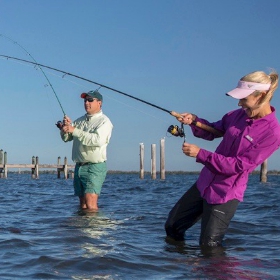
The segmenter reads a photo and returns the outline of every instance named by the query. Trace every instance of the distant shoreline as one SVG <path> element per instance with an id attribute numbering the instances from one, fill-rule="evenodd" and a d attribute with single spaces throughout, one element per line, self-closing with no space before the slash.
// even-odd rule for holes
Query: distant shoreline
<path id="1" fill-rule="evenodd" d="M 200 171 L 165 171 L 165 174 L 178 174 L 195 175 L 199 175 Z M 108 170 L 107 174 L 138 174 L 141 172 L 139 171 L 130 171 L 112 170 Z M 12 170 L 14 171 L 8 171 L 8 173 L 14 173 L 27 174 L 31 174 L 31 171 L 29 170 L 22 170 L 18 171 Z M 55 170 L 40 170 L 40 174 L 57 174 L 57 171 Z M 267 172 L 267 174 L 272 175 L 280 175 L 280 171 L 276 170 L 271 170 Z M 256 175 L 260 174 L 260 171 L 256 170 L 258 171 L 254 171 L 249 175 Z M 144 173 L 146 174 L 150 174 L 152 172 L 145 171 Z M 160 171 L 157 171 L 157 174 L 160 174 Z M 69 172 L 73 172 L 71 169 Z"/>

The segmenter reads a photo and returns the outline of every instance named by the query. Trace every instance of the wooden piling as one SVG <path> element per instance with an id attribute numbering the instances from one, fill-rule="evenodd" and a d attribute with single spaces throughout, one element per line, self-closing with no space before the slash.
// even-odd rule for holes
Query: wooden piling
<path id="1" fill-rule="evenodd" d="M 140 179 L 144 179 L 144 144 L 142 143 L 140 143 Z"/>
<path id="2" fill-rule="evenodd" d="M 151 147 L 151 177 L 152 179 L 156 179 L 156 144 L 152 144 Z"/>
<path id="3" fill-rule="evenodd" d="M 163 137 L 160 141 L 160 179 L 164 180 L 165 178 L 165 140 Z"/>
<path id="4" fill-rule="evenodd" d="M 68 177 L 68 172 L 67 163 L 67 159 L 65 156 L 64 161 L 64 165 L 63 169 L 64 173 L 64 178 L 67 179 Z"/>
<path id="5" fill-rule="evenodd" d="M 7 171 L 8 173 L 7 164 L 7 152 L 4 152 L 4 178 L 7 178 Z"/>
<path id="6" fill-rule="evenodd" d="M 260 175 L 260 181 L 263 182 L 267 182 L 267 159 L 261 164 Z"/>
<path id="7" fill-rule="evenodd" d="M 0 164 L 3 165 L 3 151 L 1 148 L 0 153 Z M 3 168 L 0 168 L 0 178 L 3 178 Z"/>
<path id="8" fill-rule="evenodd" d="M 61 168 L 57 167 L 59 168 L 57 168 L 57 178 L 59 179 L 60 178 L 60 174 Z M 57 165 L 59 166 L 60 164 L 60 159 L 61 159 L 59 155 L 57 162 Z"/>
<path id="9" fill-rule="evenodd" d="M 1 164 L 0 171 L 0 178 L 7 178 L 7 165 L 6 167 L 7 161 L 7 156 L 6 152 L 3 152 L 2 148 L 0 151 L 0 166 Z"/>
<path id="10" fill-rule="evenodd" d="M 33 169 L 32 167 L 31 170 L 31 178 L 34 179 L 36 178 L 35 171 L 35 166 L 36 160 L 35 156 L 32 156 L 31 162 L 33 166 L 34 165 Z"/>
<path id="11" fill-rule="evenodd" d="M 39 179 L 39 158 L 37 155 L 35 163 L 35 167 L 36 179 Z"/>

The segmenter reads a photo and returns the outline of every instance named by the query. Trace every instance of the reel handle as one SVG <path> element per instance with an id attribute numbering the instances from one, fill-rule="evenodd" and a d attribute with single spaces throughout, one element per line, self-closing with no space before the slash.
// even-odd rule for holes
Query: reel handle
<path id="1" fill-rule="evenodd" d="M 202 128 L 202 129 L 212 133 L 215 135 L 220 137 L 224 135 L 224 133 L 210 126 L 197 121 L 193 121 L 192 124 L 200 128 Z M 180 114 L 174 111 L 171 111 L 170 114 L 175 117 L 178 118 L 183 117 Z"/>

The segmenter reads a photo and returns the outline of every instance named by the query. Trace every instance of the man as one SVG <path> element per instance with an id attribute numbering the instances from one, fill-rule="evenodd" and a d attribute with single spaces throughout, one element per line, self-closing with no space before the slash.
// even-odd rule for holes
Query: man
<path id="1" fill-rule="evenodd" d="M 73 141 L 72 154 L 72 159 L 76 164 L 74 174 L 74 195 L 79 196 L 81 209 L 89 211 L 98 211 L 98 198 L 101 192 L 101 189 L 106 176 L 107 171 L 106 160 L 107 160 L 106 151 L 111 135 L 113 126 L 109 118 L 103 114 L 101 107 L 102 107 L 103 97 L 97 90 L 86 93 L 82 93 L 80 97 L 84 99 L 84 106 L 86 114 L 76 120 L 72 123 L 71 119 L 67 116 L 64 117 L 61 129 L 61 137 L 64 142 Z"/>

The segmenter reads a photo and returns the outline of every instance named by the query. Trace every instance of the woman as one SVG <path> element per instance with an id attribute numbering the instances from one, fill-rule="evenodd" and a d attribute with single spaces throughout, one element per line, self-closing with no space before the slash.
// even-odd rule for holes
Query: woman
<path id="1" fill-rule="evenodd" d="M 212 140 L 216 137 L 213 133 L 203 130 L 194 124 L 198 122 L 209 125 L 223 133 L 223 139 L 214 153 L 185 142 L 182 148 L 184 155 L 196 158 L 196 161 L 204 165 L 197 181 L 180 199 L 170 212 L 165 225 L 166 235 L 177 240 L 183 240 L 185 231 L 201 219 L 200 246 L 221 246 L 223 238 L 239 204 L 243 199 L 249 174 L 275 151 L 280 147 L 280 126 L 275 115 L 275 109 L 270 105 L 270 101 L 278 85 L 278 74 L 273 72 L 268 75 L 260 70 L 244 76 L 238 83 L 237 88 L 226 94 L 239 100 L 238 105 L 242 108 L 228 113 L 219 122 L 211 123 L 190 113 L 183 113 L 178 119 L 181 123 L 190 125 L 194 136 L 208 140 Z"/>

